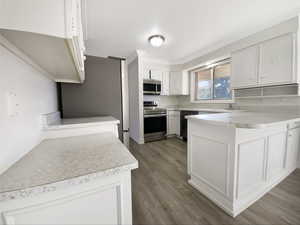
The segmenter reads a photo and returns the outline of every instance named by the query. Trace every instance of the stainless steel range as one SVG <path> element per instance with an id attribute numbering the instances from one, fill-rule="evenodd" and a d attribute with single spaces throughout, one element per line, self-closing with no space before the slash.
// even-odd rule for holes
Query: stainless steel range
<path id="1" fill-rule="evenodd" d="M 158 108 L 158 104 L 156 102 L 152 101 L 145 101 L 144 104 L 144 138 L 145 142 L 147 142 L 165 139 L 166 135 L 167 127 L 167 113 L 166 109 L 160 108 Z"/>

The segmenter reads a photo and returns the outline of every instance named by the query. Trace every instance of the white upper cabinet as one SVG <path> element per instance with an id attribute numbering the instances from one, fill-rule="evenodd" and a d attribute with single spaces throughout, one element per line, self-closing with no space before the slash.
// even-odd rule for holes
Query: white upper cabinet
<path id="1" fill-rule="evenodd" d="M 162 70 L 147 68 L 145 68 L 143 75 L 143 79 L 149 79 L 162 81 L 163 77 L 163 75 L 164 71 Z"/>
<path id="2" fill-rule="evenodd" d="M 144 69 L 143 75 L 143 79 L 147 80 L 150 79 L 150 69 L 146 68 L 147 69 Z"/>
<path id="3" fill-rule="evenodd" d="M 232 54 L 232 76 L 231 80 L 232 86 L 233 88 L 238 87 L 245 87 L 250 86 L 257 85 L 258 81 L 258 76 L 257 71 L 258 73 L 259 51 L 259 47 L 257 46 L 253 46 L 245 49 L 240 50 Z"/>
<path id="4" fill-rule="evenodd" d="M 262 43 L 260 46 L 260 56 L 259 83 L 263 85 L 272 84 L 277 84 L 291 83 L 295 82 L 293 79 L 293 60 L 294 44 L 293 35 L 289 34 L 289 35 L 282 36 Z"/>
<path id="5" fill-rule="evenodd" d="M 170 84 L 169 81 L 170 83 L 169 79 L 170 73 L 169 71 L 165 71 L 164 73 L 163 71 L 162 80 L 162 86 L 161 95 L 163 95 L 168 96 L 169 94 L 169 88 Z"/>
<path id="6" fill-rule="evenodd" d="M 161 70 L 151 70 L 151 79 L 156 80 L 162 81 L 163 75 L 163 71 Z"/>
<path id="7" fill-rule="evenodd" d="M 169 95 L 189 95 L 189 80 L 188 73 L 180 71 L 172 71 L 170 72 L 169 81 Z"/>
<path id="8" fill-rule="evenodd" d="M 234 89 L 239 88 L 285 84 L 297 83 L 297 79 L 295 71 L 295 52 L 296 54 L 295 38 L 294 34 L 290 33 L 270 40 L 265 41 L 254 46 L 232 53 L 232 86 Z"/>
<path id="9" fill-rule="evenodd" d="M 0 0 L 0 44 L 50 78 L 58 82 L 65 82 L 80 83 L 84 81 L 84 54 L 85 50 L 83 38 L 81 11 L 81 0 L 28 0 L 24 1 L 14 0 Z"/>

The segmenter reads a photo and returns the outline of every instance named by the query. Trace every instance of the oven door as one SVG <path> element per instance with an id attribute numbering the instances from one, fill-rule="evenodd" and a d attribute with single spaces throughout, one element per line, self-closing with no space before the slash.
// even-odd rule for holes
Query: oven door
<path id="1" fill-rule="evenodd" d="M 165 134 L 167 129 L 167 118 L 166 114 L 159 114 L 155 115 L 144 115 L 144 134 L 160 133 Z"/>

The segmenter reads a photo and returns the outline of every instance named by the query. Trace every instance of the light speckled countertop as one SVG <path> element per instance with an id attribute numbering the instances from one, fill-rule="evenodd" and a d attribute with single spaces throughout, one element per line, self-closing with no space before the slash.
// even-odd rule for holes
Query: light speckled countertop
<path id="1" fill-rule="evenodd" d="M 55 190 L 64 187 L 88 182 L 98 178 L 134 169 L 138 167 L 138 162 L 121 142 L 112 133 L 103 133 L 99 134 L 45 140 L 12 166 L 0 176 L 0 201 L 26 197 L 41 193 Z"/>
<path id="2" fill-rule="evenodd" d="M 247 128 L 251 129 L 262 128 L 275 125 L 275 124 L 286 123 L 296 122 L 300 122 L 300 115 L 283 113 L 267 113 L 240 111 L 235 111 L 237 112 L 225 113 L 214 114 L 198 115 L 186 116 L 187 119 L 200 121 L 206 123 L 217 125 L 233 126 L 237 128 Z"/>
<path id="3" fill-rule="evenodd" d="M 167 110 L 174 111 L 195 111 L 212 112 L 221 112 L 219 113 L 225 112 L 223 113 L 237 111 L 243 111 L 241 110 L 234 110 L 218 108 L 196 108 L 180 107 L 167 107 L 169 106 L 163 107 L 163 106 L 160 108 L 166 108 Z"/>
<path id="4" fill-rule="evenodd" d="M 53 122 L 46 125 L 45 129 L 50 130 L 54 129 L 75 128 L 85 127 L 92 126 L 97 126 L 105 124 L 118 124 L 121 122 L 120 121 L 110 116 L 104 116 L 102 117 L 94 117 L 80 118 L 60 119 L 53 121 Z"/>

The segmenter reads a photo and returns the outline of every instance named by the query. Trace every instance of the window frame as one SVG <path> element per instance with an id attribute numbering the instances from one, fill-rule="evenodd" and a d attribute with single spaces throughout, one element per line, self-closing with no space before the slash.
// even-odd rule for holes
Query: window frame
<path id="1" fill-rule="evenodd" d="M 232 96 L 231 99 L 197 99 L 196 97 L 197 93 L 196 82 L 196 74 L 194 73 L 204 70 L 211 69 L 211 77 L 212 85 L 211 96 L 214 97 L 214 67 L 232 62 L 231 59 L 232 58 L 227 58 L 208 64 L 206 64 L 203 66 L 198 67 L 190 71 L 189 71 L 191 79 L 190 86 L 190 101 L 193 103 L 234 103 L 235 101 L 234 95 L 234 91 L 230 86 Z"/>

